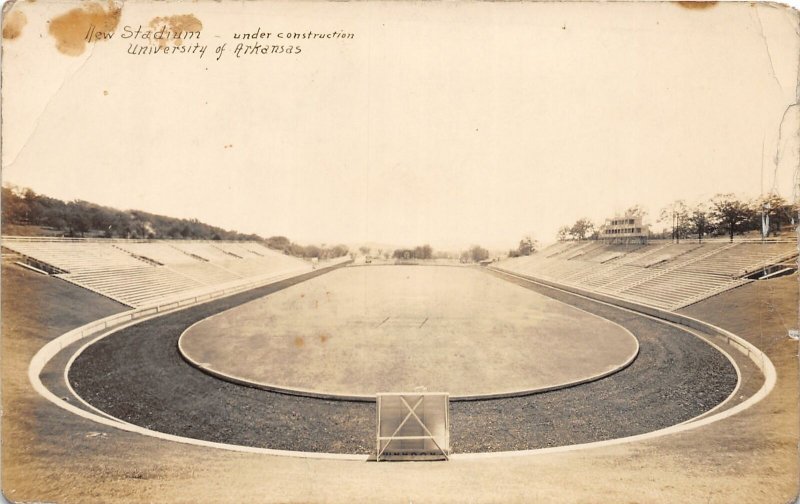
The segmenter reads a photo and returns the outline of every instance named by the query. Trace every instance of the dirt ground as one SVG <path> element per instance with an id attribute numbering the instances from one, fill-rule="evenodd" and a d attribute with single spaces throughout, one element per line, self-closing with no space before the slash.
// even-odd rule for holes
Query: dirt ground
<path id="1" fill-rule="evenodd" d="M 348 502 L 369 500 L 373 502 L 519 502 L 542 501 L 579 502 L 791 502 L 797 494 L 798 386 L 797 343 L 786 338 L 786 328 L 797 327 L 797 276 L 792 276 L 748 285 L 691 307 L 685 312 L 716 323 L 747 338 L 767 352 L 778 370 L 778 386 L 766 399 L 742 413 L 707 426 L 653 440 L 557 454 L 434 463 L 377 463 L 343 462 L 253 455 L 207 449 L 158 440 L 103 427 L 65 412 L 38 396 L 28 384 L 26 370 L 29 359 L 42 344 L 74 326 L 121 309 L 118 305 L 56 280 L 4 267 L 2 298 L 3 320 L 2 358 L 3 428 L 2 489 L 11 501 L 77 502 Z"/>

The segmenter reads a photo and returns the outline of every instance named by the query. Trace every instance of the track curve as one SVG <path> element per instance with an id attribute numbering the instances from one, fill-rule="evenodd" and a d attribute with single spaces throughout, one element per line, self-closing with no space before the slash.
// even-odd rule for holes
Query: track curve
<path id="1" fill-rule="evenodd" d="M 156 318 L 123 329 L 87 347 L 74 361 L 67 377 L 77 394 L 94 406 L 121 420 L 165 433 L 230 444 L 288 450 L 337 453 L 370 453 L 374 426 L 374 406 L 370 404 L 299 397 L 241 386 L 211 377 L 186 363 L 177 352 L 177 339 L 188 326 L 211 315 L 284 288 L 310 277 L 306 275 Z M 726 399 L 736 385 L 736 371 L 727 358 L 702 340 L 677 327 L 547 287 L 520 281 L 520 285 L 616 322 L 636 334 L 640 344 L 639 357 L 625 369 L 602 380 L 570 388 L 522 397 L 451 404 L 451 443 L 454 452 L 486 452 L 531 449 L 599 441 L 645 433 L 680 423 L 703 413 Z"/>

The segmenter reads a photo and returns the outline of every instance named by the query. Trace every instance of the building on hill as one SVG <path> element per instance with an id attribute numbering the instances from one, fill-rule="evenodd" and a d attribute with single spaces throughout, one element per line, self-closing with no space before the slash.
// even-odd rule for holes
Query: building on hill
<path id="1" fill-rule="evenodd" d="M 599 239 L 612 243 L 646 243 L 649 232 L 649 225 L 642 223 L 642 217 L 635 215 L 624 215 L 606 219 L 605 223 L 601 226 L 599 233 Z"/>

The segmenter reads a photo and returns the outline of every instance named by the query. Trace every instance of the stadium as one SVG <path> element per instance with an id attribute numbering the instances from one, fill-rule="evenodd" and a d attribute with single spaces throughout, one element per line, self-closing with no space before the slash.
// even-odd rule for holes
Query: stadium
<path id="1" fill-rule="evenodd" d="M 3 236 L 4 352 L 16 369 L 27 363 L 28 385 L 6 373 L 4 382 L 19 398 L 43 424 L 67 422 L 59 435 L 96 441 L 133 436 L 132 445 L 177 444 L 213 454 L 217 452 L 352 465 L 375 461 L 375 392 L 446 391 L 450 394 L 448 463 L 453 465 L 546 460 L 541 456 L 579 456 L 651 446 L 668 451 L 674 444 L 704 442 L 709 456 L 724 456 L 764 435 L 764 423 L 793 418 L 791 403 L 792 344 L 780 324 L 795 317 L 797 241 L 714 240 L 679 244 L 667 239 L 623 244 L 595 240 L 559 242 L 530 255 L 496 261 L 487 266 L 419 260 L 366 264 L 350 255 L 314 263 L 282 254 L 256 241 L 160 240 Z M 751 429 L 738 427 L 732 444 L 716 445 L 744 418 Z M 19 303 L 33 303 L 37 310 L 24 310 Z"/>
<path id="2" fill-rule="evenodd" d="M 12 502 L 409 502 L 789 502 L 798 496 L 800 421 L 798 367 L 798 203 L 800 192 L 797 86 L 800 17 L 775 5 L 654 3 L 406 2 L 87 2 L 17 2 L 3 11 L 2 264 L 1 268 L 2 496 Z M 145 43 L 159 58 L 130 58 L 125 26 L 191 32 L 208 53 L 184 59 L 179 38 Z M 280 58 L 237 58 L 238 34 L 308 34 L 300 51 L 284 51 Z"/>

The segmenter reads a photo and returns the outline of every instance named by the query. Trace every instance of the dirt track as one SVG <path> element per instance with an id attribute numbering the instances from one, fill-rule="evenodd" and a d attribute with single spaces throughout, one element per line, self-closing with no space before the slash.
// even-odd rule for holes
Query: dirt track
<path id="1" fill-rule="evenodd" d="M 294 281 L 288 281 L 168 315 L 123 330 L 88 348 L 75 362 L 69 375 L 76 392 L 94 405 L 120 419 L 163 432 L 213 441 L 279 449 L 344 453 L 369 453 L 372 447 L 374 405 L 294 397 L 235 385 L 211 377 L 186 364 L 176 350 L 177 337 L 192 323 L 229 308 L 289 286 Z M 600 381 L 568 389 L 518 398 L 451 404 L 452 448 L 456 452 L 517 450 L 589 442 L 643 433 L 679 423 L 710 409 L 728 396 L 736 383 L 735 371 L 726 358 L 705 343 L 679 329 L 603 305 L 549 289 L 525 283 L 527 287 L 605 317 L 631 330 L 640 340 L 640 355 L 629 368 Z"/>

